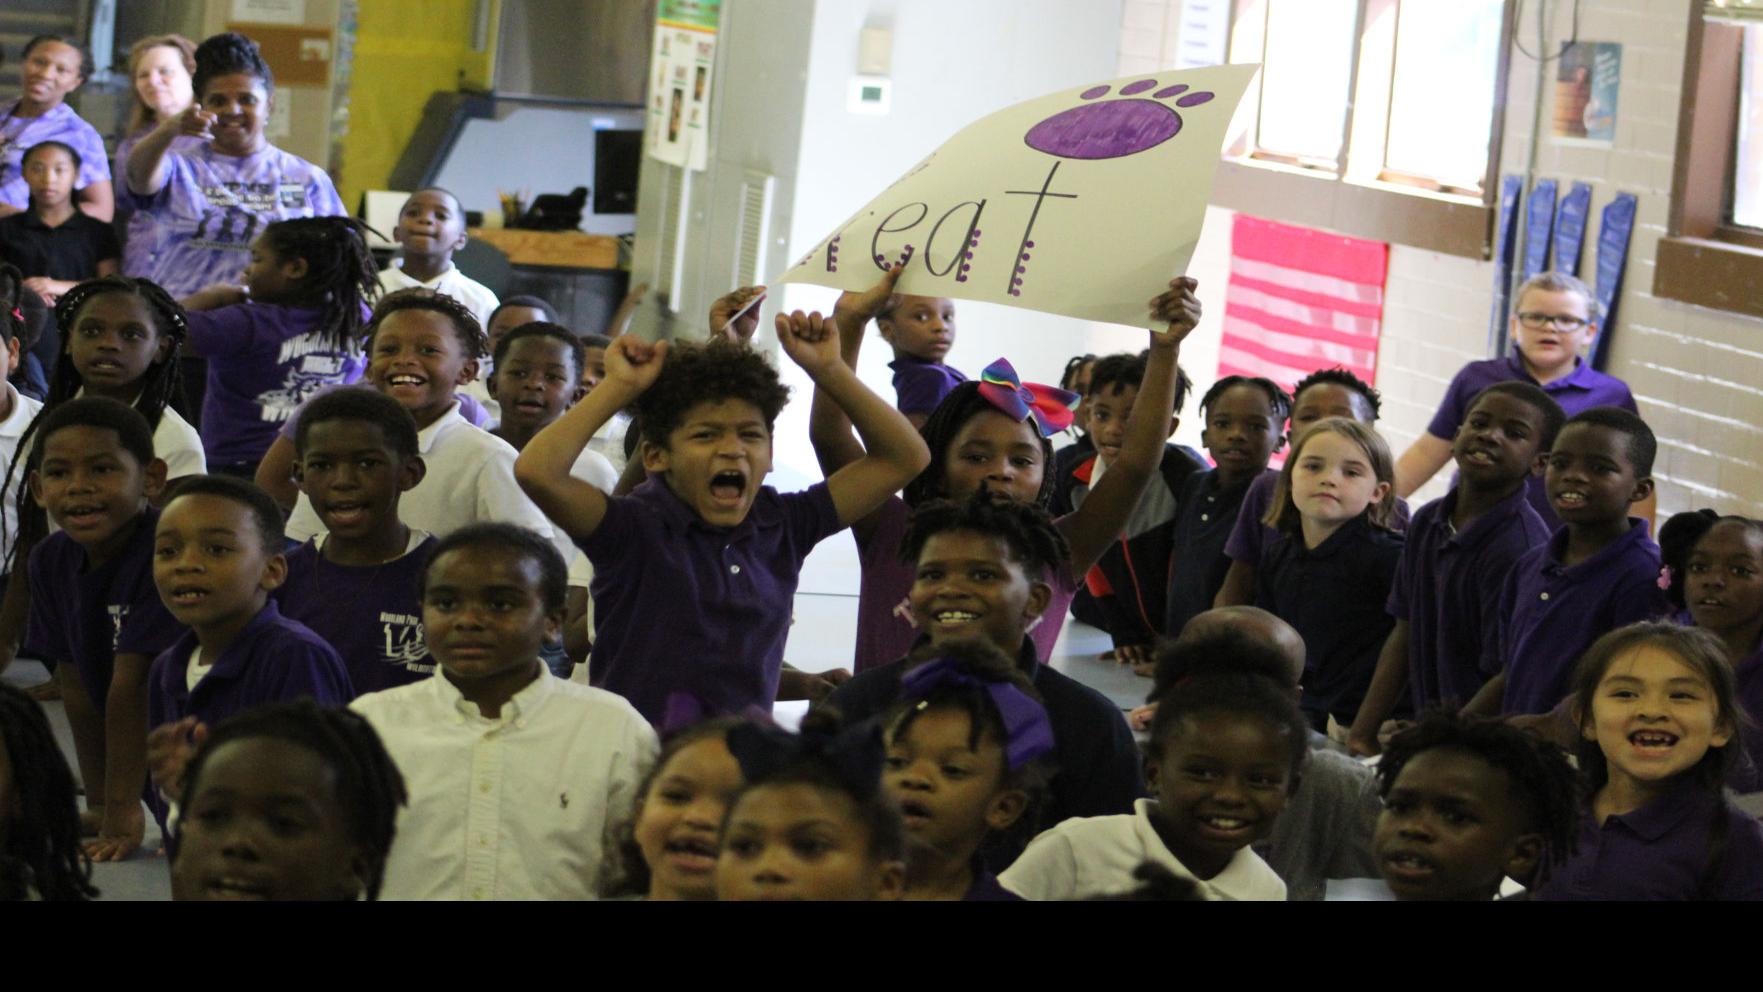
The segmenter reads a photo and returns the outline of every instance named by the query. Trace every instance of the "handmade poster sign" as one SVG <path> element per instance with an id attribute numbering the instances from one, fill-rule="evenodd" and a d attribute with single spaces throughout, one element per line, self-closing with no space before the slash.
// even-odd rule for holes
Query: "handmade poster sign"
<path id="1" fill-rule="evenodd" d="M 855 290 L 870 287 L 886 264 L 905 259 L 899 292 L 993 302 L 1091 320 L 1145 326 L 1148 301 L 1185 270 L 1197 242 L 1228 123 L 1257 65 L 1230 65 L 1130 77 L 1056 93 L 1009 107 L 965 127 L 828 235 L 778 280 Z"/>

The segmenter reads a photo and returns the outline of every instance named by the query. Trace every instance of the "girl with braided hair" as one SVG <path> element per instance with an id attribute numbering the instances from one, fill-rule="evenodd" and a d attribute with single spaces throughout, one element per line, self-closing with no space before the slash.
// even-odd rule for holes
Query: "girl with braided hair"
<path id="1" fill-rule="evenodd" d="M 0 682 L 0 902 L 26 899 L 83 901 L 99 894 L 90 882 L 91 868 L 80 843 L 79 812 L 74 779 L 41 707 L 20 690 Z"/>
<path id="2" fill-rule="evenodd" d="M 367 363 L 360 343 L 371 303 L 379 294 L 378 275 L 358 221 L 347 217 L 311 217 L 272 222 L 252 246 L 243 285 L 215 285 L 188 297 L 190 354 L 207 360 L 206 385 L 200 423 L 206 455 L 213 471 L 250 479 L 279 430 L 295 409 L 322 386 L 359 381 Z"/>

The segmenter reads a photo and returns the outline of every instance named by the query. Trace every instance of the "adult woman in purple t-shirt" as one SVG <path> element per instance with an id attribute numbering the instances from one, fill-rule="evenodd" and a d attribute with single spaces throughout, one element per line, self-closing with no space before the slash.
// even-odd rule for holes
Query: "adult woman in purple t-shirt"
<path id="1" fill-rule="evenodd" d="M 251 244 L 269 223 L 290 218 L 347 214 L 330 179 L 320 167 L 269 144 L 263 132 L 273 97 L 273 75 L 252 40 L 229 32 L 206 39 L 196 50 L 193 84 L 197 103 L 179 115 L 166 118 L 137 142 L 127 161 L 127 186 L 136 209 L 151 213 L 158 236 L 144 274 L 180 299 L 210 284 L 238 282 L 248 261 Z M 197 147 L 184 151 L 172 146 L 180 135 L 203 139 Z"/>
<path id="2" fill-rule="evenodd" d="M 65 103 L 65 98 L 85 82 L 91 71 L 91 59 L 74 38 L 42 34 L 30 39 L 24 46 L 20 71 L 21 95 L 15 103 L 0 108 L 0 216 L 20 212 L 28 206 L 29 190 L 22 174 L 22 157 L 29 148 L 46 141 L 61 141 L 79 155 L 79 174 L 75 182 L 77 206 L 84 214 L 109 223 L 113 213 L 113 187 L 103 142 L 96 130 Z"/>
<path id="3" fill-rule="evenodd" d="M 134 98 L 127 125 L 114 155 L 112 173 L 119 181 L 126 182 L 127 161 L 135 146 L 160 123 L 184 113 L 194 102 L 193 84 L 195 43 L 179 34 L 144 36 L 130 47 L 127 63 Z M 117 206 L 118 219 L 125 222 L 123 274 L 133 277 L 149 277 L 151 257 L 157 244 L 153 213 L 135 210 L 131 197 L 120 197 Z M 202 147 L 201 138 L 179 136 L 172 143 L 171 150 L 186 153 Z"/>

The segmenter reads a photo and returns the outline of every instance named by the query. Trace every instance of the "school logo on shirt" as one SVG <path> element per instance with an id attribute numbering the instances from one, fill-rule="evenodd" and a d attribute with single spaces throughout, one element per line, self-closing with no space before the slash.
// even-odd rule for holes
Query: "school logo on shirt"
<path id="1" fill-rule="evenodd" d="M 228 206 L 222 209 L 210 210 L 204 213 L 195 230 L 191 245 L 203 248 L 243 249 L 251 243 L 261 222 L 257 215 L 234 206 Z"/>
<path id="2" fill-rule="evenodd" d="M 294 183 L 284 183 L 279 186 L 278 195 L 280 206 L 285 209 L 304 209 L 307 205 L 307 197 L 305 188 L 302 184 Z"/>
<path id="3" fill-rule="evenodd" d="M 420 617 L 392 612 L 381 612 L 380 617 L 383 627 L 385 641 L 383 656 L 386 663 L 401 666 L 411 671 L 428 673 L 434 671 L 435 665 L 422 663 L 429 653 L 427 649 Z"/>
<path id="4" fill-rule="evenodd" d="M 347 369 L 350 358 L 319 334 L 311 333 L 292 338 L 282 344 L 277 361 L 287 369 L 281 388 L 260 393 L 256 400 L 260 408 L 261 421 L 279 423 L 287 421 L 294 410 L 325 385 L 339 381 Z"/>
<path id="5" fill-rule="evenodd" d="M 125 619 L 129 612 L 129 606 L 125 604 L 109 604 L 106 609 L 113 625 L 111 649 L 114 653 L 120 640 L 121 628 Z"/>

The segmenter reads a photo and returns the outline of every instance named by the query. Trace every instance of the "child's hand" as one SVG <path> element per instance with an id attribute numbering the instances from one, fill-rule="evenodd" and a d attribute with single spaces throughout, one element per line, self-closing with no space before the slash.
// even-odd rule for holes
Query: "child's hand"
<path id="1" fill-rule="evenodd" d="M 147 743 L 147 758 L 150 777 L 155 787 L 163 794 L 174 799 L 180 796 L 184 771 L 197 748 L 207 738 L 208 728 L 193 715 L 173 723 L 161 725 L 150 732 Z"/>
<path id="2" fill-rule="evenodd" d="M 841 294 L 835 306 L 835 316 L 854 318 L 863 324 L 874 318 L 894 292 L 894 288 L 905 266 L 899 263 L 892 263 L 875 285 L 862 292 L 846 291 Z"/>
<path id="3" fill-rule="evenodd" d="M 1151 333 L 1152 347 L 1172 347 L 1179 344 L 1197 325 L 1202 315 L 1202 306 L 1194 291 L 1197 287 L 1197 280 L 1184 276 L 1170 281 L 1170 290 L 1153 299 L 1149 304 L 1152 318 L 1168 324 L 1168 331 L 1164 333 Z"/>
<path id="4" fill-rule="evenodd" d="M 99 836 L 82 844 L 93 862 L 123 861 L 142 845 L 145 832 L 145 817 L 139 800 L 117 805 L 107 805 Z"/>
<path id="5" fill-rule="evenodd" d="M 198 105 L 193 105 L 175 119 L 178 124 L 178 130 L 181 135 L 201 138 L 205 140 L 214 140 L 214 135 L 212 129 L 217 120 L 217 116 L 204 110 Z"/>
<path id="6" fill-rule="evenodd" d="M 1143 643 L 1133 645 L 1117 645 L 1115 651 L 1115 659 L 1120 665 L 1130 666 L 1135 673 L 1147 677 L 1153 675 L 1154 663 L 1151 654 L 1151 646 Z"/>
<path id="7" fill-rule="evenodd" d="M 612 341 L 605 354 L 606 374 L 602 387 L 610 383 L 635 395 L 647 390 L 656 380 L 664 364 L 667 348 L 666 341 L 651 343 L 629 335 L 622 335 Z"/>
<path id="8" fill-rule="evenodd" d="M 53 307 L 59 298 L 72 284 L 49 278 L 45 276 L 37 276 L 24 279 L 22 287 L 38 294 L 47 306 Z"/>
<path id="9" fill-rule="evenodd" d="M 759 318 L 757 300 L 762 300 L 766 292 L 766 286 L 760 285 L 739 288 L 720 297 L 713 303 L 710 312 L 710 329 L 713 336 L 723 336 L 736 343 L 749 341 L 756 332 Z M 730 321 L 738 312 L 740 318 Z M 755 305 L 741 313 L 751 303 Z"/>
<path id="10" fill-rule="evenodd" d="M 780 313 L 775 320 L 775 328 L 780 343 L 787 355 L 811 377 L 834 367 L 844 367 L 839 350 L 839 339 L 834 322 L 825 318 L 818 312 L 806 314 L 799 310 L 787 315 Z"/>
<path id="11" fill-rule="evenodd" d="M 1159 704 L 1151 703 L 1129 711 L 1127 717 L 1130 728 L 1136 732 L 1144 732 L 1148 730 Z"/>

